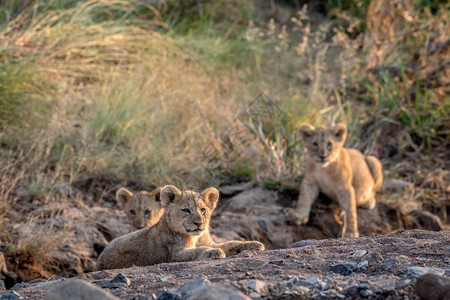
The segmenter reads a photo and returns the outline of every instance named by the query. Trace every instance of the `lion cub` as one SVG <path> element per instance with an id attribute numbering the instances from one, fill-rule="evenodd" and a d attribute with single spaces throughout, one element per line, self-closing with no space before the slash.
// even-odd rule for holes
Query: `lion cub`
<path id="1" fill-rule="evenodd" d="M 134 266 L 144 266 L 167 262 L 182 261 L 189 261 L 208 258 L 223 258 L 228 253 L 234 253 L 244 249 L 253 250 L 264 250 L 264 245 L 258 242 L 246 242 L 232 241 L 221 244 L 213 244 L 209 235 L 209 226 L 211 215 L 217 204 L 219 193 L 214 187 L 206 189 L 201 193 L 186 190 L 182 192 L 172 185 L 162 187 L 160 194 L 161 203 L 164 209 L 164 213 L 160 220 L 155 226 L 136 231 L 117 238 L 110 242 L 98 258 L 97 270 L 123 268 Z"/>
<path id="2" fill-rule="evenodd" d="M 125 212 L 132 231 L 138 230 L 146 227 L 150 227 L 156 224 L 164 213 L 164 210 L 160 202 L 160 194 L 161 188 L 159 187 L 150 192 L 142 191 L 134 194 L 125 188 L 120 188 L 116 194 L 116 199 L 121 209 Z"/>
<path id="3" fill-rule="evenodd" d="M 291 220 L 299 225 L 308 223 L 311 206 L 319 194 L 319 190 L 335 201 L 339 203 L 344 213 L 344 224 L 342 232 L 342 236 L 358 237 L 357 213 L 356 206 L 363 206 L 371 209 L 376 206 L 375 193 L 381 186 L 383 179 L 381 162 L 375 156 L 364 156 L 360 151 L 343 147 L 347 134 L 347 127 L 342 123 L 330 128 L 320 127 L 316 129 L 308 124 L 301 125 L 300 131 L 307 151 L 305 155 L 306 167 L 300 189 L 300 194 L 296 209 L 290 212 Z"/>

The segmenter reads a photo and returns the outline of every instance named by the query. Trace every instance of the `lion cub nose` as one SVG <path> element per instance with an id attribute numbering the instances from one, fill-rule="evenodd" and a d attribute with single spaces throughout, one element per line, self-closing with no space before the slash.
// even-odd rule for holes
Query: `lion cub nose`
<path id="1" fill-rule="evenodd" d="M 196 225 L 199 229 L 203 224 L 202 222 L 194 222 L 196 221 L 193 222 L 195 226 Z"/>

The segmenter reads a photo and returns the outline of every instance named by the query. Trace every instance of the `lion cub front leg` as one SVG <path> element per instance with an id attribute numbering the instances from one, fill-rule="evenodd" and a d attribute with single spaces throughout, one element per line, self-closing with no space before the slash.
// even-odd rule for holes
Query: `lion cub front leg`
<path id="1" fill-rule="evenodd" d="M 235 255 L 245 250 L 256 251 L 261 251 L 265 249 L 265 245 L 260 242 L 256 241 L 229 241 L 219 244 L 212 244 L 211 246 L 215 248 L 219 248 L 223 250 L 227 256 L 231 255 Z"/>
<path id="2" fill-rule="evenodd" d="M 188 249 L 184 249 L 174 254 L 172 258 L 172 261 L 191 261 L 209 258 L 225 258 L 225 254 L 223 250 L 219 248 L 203 247 L 198 247 L 196 248 Z"/>
<path id="3" fill-rule="evenodd" d="M 345 213 L 344 219 L 344 229 L 341 236 L 352 237 L 359 237 L 357 219 L 357 214 L 355 193 L 354 189 L 351 185 L 337 194 L 338 201 L 341 207 Z"/>
<path id="4" fill-rule="evenodd" d="M 301 184 L 300 189 L 300 193 L 296 209 L 289 212 L 289 217 L 290 221 L 297 225 L 305 224 L 308 222 L 312 204 L 319 194 L 319 187 L 316 183 L 312 182 L 306 178 L 304 178 Z"/>

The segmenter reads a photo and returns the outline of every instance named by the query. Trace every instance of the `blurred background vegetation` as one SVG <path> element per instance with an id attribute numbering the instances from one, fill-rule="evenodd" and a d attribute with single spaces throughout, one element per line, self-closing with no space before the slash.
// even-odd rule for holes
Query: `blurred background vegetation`
<path id="1" fill-rule="evenodd" d="M 447 202 L 450 164 L 450 97 L 450 46 L 449 4 L 444 0 L 174 0 L 36 0 L 4 0 L 0 7 L 0 239 L 10 241 L 10 236 L 1 228 L 6 212 L 17 203 L 47 203 L 68 200 L 89 205 L 103 197 L 112 198 L 120 184 L 143 189 L 169 184 L 195 189 L 253 179 L 268 187 L 284 190 L 296 190 L 302 175 L 302 147 L 297 130 L 302 122 L 331 125 L 344 121 L 349 127 L 348 146 L 379 157 L 383 163 L 386 177 L 396 177 L 412 182 L 417 189 L 400 196 L 415 201 Z M 8 257 L 16 262 L 43 263 L 45 254 L 61 243 L 44 233 L 22 242 L 5 242 Z"/>

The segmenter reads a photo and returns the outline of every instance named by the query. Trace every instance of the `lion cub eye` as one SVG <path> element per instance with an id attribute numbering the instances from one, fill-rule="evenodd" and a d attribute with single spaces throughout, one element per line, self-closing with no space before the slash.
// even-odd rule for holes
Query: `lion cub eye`
<path id="1" fill-rule="evenodd" d="M 144 213 L 145 217 L 149 217 L 150 213 L 150 210 L 147 209 Z"/>
<path id="2" fill-rule="evenodd" d="M 315 142 L 314 141 L 313 146 L 316 150 L 318 148 L 318 144 L 319 143 Z"/>
<path id="3" fill-rule="evenodd" d="M 206 213 L 206 209 L 205 208 L 201 208 L 201 211 L 203 215 Z"/>
<path id="4" fill-rule="evenodd" d="M 327 148 L 330 152 L 332 150 L 332 146 L 331 142 L 328 142 L 327 144 Z"/>
<path id="5" fill-rule="evenodd" d="M 183 212 L 187 214 L 191 214 L 191 210 L 186 208 L 187 209 L 182 209 Z"/>
<path id="6" fill-rule="evenodd" d="M 132 210 L 134 209 L 130 210 L 130 214 L 133 216 L 135 216 L 135 214 L 136 214 L 134 210 Z"/>

